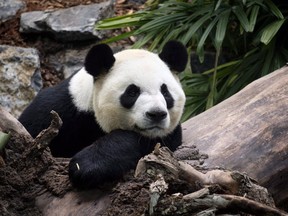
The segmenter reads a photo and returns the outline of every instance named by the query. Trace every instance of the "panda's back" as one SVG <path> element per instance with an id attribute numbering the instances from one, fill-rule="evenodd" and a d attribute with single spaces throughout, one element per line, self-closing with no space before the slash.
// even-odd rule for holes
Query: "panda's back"
<path id="1" fill-rule="evenodd" d="M 34 139 L 41 131 L 49 126 L 52 120 L 50 112 L 53 110 L 58 113 L 63 122 L 62 126 L 57 137 L 53 139 L 50 145 L 51 152 L 55 156 L 70 157 L 83 148 L 91 144 L 96 139 L 104 135 L 104 133 L 96 122 L 93 112 L 83 111 L 79 111 L 76 107 L 71 97 L 69 90 L 69 84 L 72 78 L 68 78 L 55 86 L 41 90 L 31 104 L 27 107 L 19 118 L 19 120 L 31 135 Z"/>

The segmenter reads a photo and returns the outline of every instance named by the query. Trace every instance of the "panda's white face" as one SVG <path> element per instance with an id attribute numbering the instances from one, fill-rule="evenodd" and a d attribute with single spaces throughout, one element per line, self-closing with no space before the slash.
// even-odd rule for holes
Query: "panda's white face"
<path id="1" fill-rule="evenodd" d="M 182 114 L 185 101 L 185 96 L 178 79 L 177 75 L 172 73 L 166 64 L 160 59 L 158 55 L 144 50 L 125 50 L 114 55 L 116 60 L 113 66 L 107 74 L 97 77 L 94 82 L 93 93 L 93 111 L 95 112 L 96 120 L 105 132 L 109 132 L 115 129 L 133 130 L 149 137 L 162 137 L 172 132 L 179 123 Z"/>

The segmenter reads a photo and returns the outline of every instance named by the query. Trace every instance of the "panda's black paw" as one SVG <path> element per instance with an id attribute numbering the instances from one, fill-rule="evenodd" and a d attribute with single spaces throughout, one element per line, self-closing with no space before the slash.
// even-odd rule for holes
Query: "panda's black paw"
<path id="1" fill-rule="evenodd" d="M 114 130 L 97 140 L 91 145 L 78 152 L 71 160 L 69 166 L 69 178 L 74 187 L 85 189 L 98 187 L 104 184 L 113 182 L 122 178 L 125 173 L 132 169 L 135 169 L 140 158 L 150 153 L 154 148 L 155 144 L 162 141 L 171 150 L 175 150 L 181 143 L 181 127 L 179 124 L 172 134 L 162 139 L 154 139 L 146 138 L 136 132 L 124 130 Z"/>
<path id="2" fill-rule="evenodd" d="M 82 157 L 77 155 L 72 158 L 69 164 L 69 178 L 71 182 L 74 187 L 82 189 L 93 188 L 97 187 L 97 185 L 101 183 L 101 179 L 97 178 L 98 174 L 93 171 L 93 166 L 94 166 L 93 162 L 89 162 L 89 158 L 90 156 L 89 154 L 83 155 L 83 153 L 80 155 L 84 158 L 80 158 Z"/>
<path id="3" fill-rule="evenodd" d="M 150 147 L 148 150 L 144 143 L 139 142 L 140 136 L 136 133 L 131 131 L 115 130 L 97 140 L 95 143 L 85 148 L 76 154 L 71 160 L 69 166 L 69 177 L 73 186 L 81 189 L 94 188 L 104 184 L 105 183 L 109 183 L 119 179 L 130 170 L 135 168 L 139 159 L 143 156 L 151 151 Z"/>

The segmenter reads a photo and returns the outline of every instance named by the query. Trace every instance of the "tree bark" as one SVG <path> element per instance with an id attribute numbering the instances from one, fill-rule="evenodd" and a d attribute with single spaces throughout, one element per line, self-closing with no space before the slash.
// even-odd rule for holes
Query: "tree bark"
<path id="1" fill-rule="evenodd" d="M 288 197 L 288 189 L 287 185 L 288 181 L 288 67 L 286 66 L 266 76 L 255 81 L 236 94 L 221 103 L 201 114 L 187 121 L 183 125 L 183 135 L 184 139 L 183 148 L 176 153 L 180 155 L 185 155 L 185 146 L 190 148 L 193 144 L 198 148 L 200 152 L 209 155 L 205 161 L 204 166 L 211 168 L 218 166 L 228 169 L 245 172 L 250 176 L 254 178 L 271 192 L 277 205 L 281 205 L 287 209 Z"/>

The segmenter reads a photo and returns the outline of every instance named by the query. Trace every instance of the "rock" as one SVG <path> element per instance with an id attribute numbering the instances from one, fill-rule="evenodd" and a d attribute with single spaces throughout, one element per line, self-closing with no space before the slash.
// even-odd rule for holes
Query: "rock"
<path id="1" fill-rule="evenodd" d="M 56 53 L 56 54 L 48 56 L 48 63 L 50 67 L 55 69 L 58 73 L 63 73 L 64 77 L 67 78 L 71 75 L 76 72 L 82 68 L 84 64 L 84 60 L 87 53 L 91 46 L 87 47 L 71 49 L 66 49 Z"/>
<path id="2" fill-rule="evenodd" d="M 105 31 L 96 31 L 94 27 L 96 22 L 104 18 L 110 17 L 114 14 L 113 7 L 113 1 L 108 1 L 97 4 L 85 5 L 81 5 L 64 9 L 57 10 L 51 11 L 37 11 L 29 12 L 21 14 L 20 25 L 20 32 L 25 33 L 51 33 L 57 40 L 66 41 L 77 41 L 101 38 L 105 35 Z"/>
<path id="3" fill-rule="evenodd" d="M 25 7 L 25 3 L 23 1 L 19 0 L 1 0 L 0 3 L 0 23 L 2 23 L 14 17 L 14 16 L 19 10 L 24 8 Z"/>
<path id="4" fill-rule="evenodd" d="M 25 33 L 37 33 L 45 31 L 45 25 L 41 24 L 49 15 L 50 12 L 51 14 L 51 11 L 32 11 L 30 12 L 23 13 L 21 14 L 20 23 L 20 27 L 19 31 Z"/>
<path id="5" fill-rule="evenodd" d="M 84 65 L 84 60 L 88 52 L 92 47 L 96 43 L 91 43 L 91 44 L 83 46 L 77 47 L 70 47 L 72 48 L 62 50 L 56 53 L 50 54 L 48 56 L 47 60 L 47 64 L 56 71 L 63 74 L 65 79 L 66 78 L 67 78 L 74 73 L 80 70 Z M 125 48 L 121 46 L 117 46 L 112 44 L 111 47 L 114 53 L 120 51 Z"/>
<path id="6" fill-rule="evenodd" d="M 30 101 L 34 98 L 36 94 L 42 87 L 42 83 L 40 71 L 40 62 L 38 53 L 37 49 L 16 47 L 11 46 L 1 45 L 0 48 L 0 78 L 1 82 L 0 89 L 0 105 L 6 108 L 10 113 L 16 117 L 18 117 Z"/>

